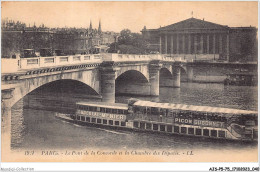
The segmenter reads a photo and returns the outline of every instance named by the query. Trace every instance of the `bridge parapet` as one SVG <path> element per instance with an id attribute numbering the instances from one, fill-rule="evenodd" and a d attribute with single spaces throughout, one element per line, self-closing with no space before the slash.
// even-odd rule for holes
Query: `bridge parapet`
<path id="1" fill-rule="evenodd" d="M 78 64 L 93 63 L 101 63 L 104 61 L 125 62 L 133 61 L 131 62 L 158 60 L 168 62 L 172 62 L 179 61 L 174 58 L 173 57 L 159 54 L 148 54 L 143 55 L 131 54 L 120 54 L 105 53 L 101 54 L 93 54 L 79 55 L 61 56 L 39 57 L 24 58 L 10 59 L 3 58 L 1 62 L 2 62 L 2 73 L 15 73 L 24 70 L 41 68 L 59 66 L 65 66 Z"/>
<path id="2" fill-rule="evenodd" d="M 19 70 L 33 69 L 38 68 L 50 67 L 55 66 L 63 66 L 75 64 L 89 63 L 93 63 L 102 62 L 102 56 L 99 54 L 87 54 L 85 55 L 80 55 L 64 56 L 60 56 L 40 57 L 25 58 L 15 59 L 2 59 L 2 73 L 10 73 L 19 72 Z"/>
<path id="3" fill-rule="evenodd" d="M 165 55 L 157 54 L 147 54 L 143 55 L 135 54 L 117 54 L 109 53 L 105 53 L 103 54 L 102 54 L 104 62 L 105 61 L 114 61 L 116 62 L 121 61 L 119 62 L 128 61 L 148 61 L 153 60 L 170 61 L 176 61 L 173 58 Z"/>
<path id="4" fill-rule="evenodd" d="M 165 54 L 164 56 L 172 58 L 176 61 L 186 62 L 203 61 L 214 61 L 219 59 L 219 54 L 167 54 L 167 55 Z"/>
<path id="5" fill-rule="evenodd" d="M 151 60 L 151 57 L 148 55 L 144 55 L 128 54 L 119 54 L 109 53 L 105 53 L 101 55 L 103 56 L 103 61 L 114 61 L 116 62 L 121 61 L 119 62 L 128 61 L 147 61 Z"/>
<path id="6" fill-rule="evenodd" d="M 174 57 L 163 55 L 162 56 L 161 54 L 160 59 L 157 60 L 159 60 L 169 62 L 174 62 L 177 60 L 173 58 Z"/>

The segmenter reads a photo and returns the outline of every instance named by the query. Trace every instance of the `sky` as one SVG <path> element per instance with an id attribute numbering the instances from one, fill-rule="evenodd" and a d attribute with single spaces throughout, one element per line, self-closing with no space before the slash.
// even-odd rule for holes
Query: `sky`
<path id="1" fill-rule="evenodd" d="M 215 2 L 206 1 L 202 2 L 194 2 L 160 1 L 124 2 L 120 1 L 106 2 L 64 2 L 60 1 L 44 2 L 28 2 L 9 1 L 5 2 L 1 2 L 2 9 L 1 11 L 2 19 L 5 18 L 11 19 L 17 21 L 17 20 L 33 25 L 34 21 L 37 26 L 43 24 L 49 27 L 79 27 L 88 28 L 91 19 L 93 28 L 97 28 L 100 20 L 101 20 L 102 28 L 103 31 L 112 31 L 119 32 L 124 29 L 128 28 L 133 32 L 140 32 L 145 25 L 147 29 L 154 29 L 175 23 L 191 17 L 193 11 L 193 17 L 204 20 L 223 25 L 227 25 L 231 27 L 252 26 L 258 27 L 258 2 L 240 1 L 234 2 L 231 1 L 227 2 L 223 1 Z"/>

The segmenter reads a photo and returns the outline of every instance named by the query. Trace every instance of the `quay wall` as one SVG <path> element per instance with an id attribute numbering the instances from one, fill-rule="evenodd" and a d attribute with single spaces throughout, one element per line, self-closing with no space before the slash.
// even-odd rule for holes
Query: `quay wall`
<path id="1" fill-rule="evenodd" d="M 242 73 L 240 72 L 247 73 L 253 73 L 257 75 L 257 65 L 251 65 L 231 64 L 215 64 L 205 63 L 197 64 L 195 63 L 191 65 L 187 65 L 186 70 L 181 70 L 181 81 L 184 82 L 188 82 L 186 81 L 192 82 L 211 83 L 223 83 L 226 78 L 228 74 L 233 73 Z"/>

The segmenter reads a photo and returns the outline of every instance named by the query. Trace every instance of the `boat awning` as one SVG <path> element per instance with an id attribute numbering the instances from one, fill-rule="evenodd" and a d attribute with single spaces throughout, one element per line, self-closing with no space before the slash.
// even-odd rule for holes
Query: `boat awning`
<path id="1" fill-rule="evenodd" d="M 208 113 L 233 114 L 257 114 L 257 111 L 251 111 L 235 109 L 225 108 L 216 107 L 204 106 L 199 106 L 180 104 L 161 103 L 152 102 L 148 101 L 144 101 L 138 100 L 140 101 L 137 101 L 132 105 L 146 107 L 151 107 L 169 109 L 176 110 L 191 111 L 195 111 Z"/>
<path id="2" fill-rule="evenodd" d="M 117 109 L 124 110 L 128 110 L 128 106 L 127 104 L 113 103 L 97 102 L 78 102 L 77 105 L 89 106 L 94 107 L 100 107 L 104 108 Z"/>

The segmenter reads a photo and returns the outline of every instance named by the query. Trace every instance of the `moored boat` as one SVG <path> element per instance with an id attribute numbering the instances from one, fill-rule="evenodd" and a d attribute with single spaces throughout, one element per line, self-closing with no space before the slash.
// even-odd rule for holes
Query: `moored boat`
<path id="1" fill-rule="evenodd" d="M 218 139 L 237 140 L 250 141 L 257 140 L 258 130 L 257 111 L 250 111 L 234 109 L 214 107 L 186 105 L 182 104 L 160 103 L 130 99 L 128 104 L 97 102 L 79 102 L 75 105 L 77 106 L 75 114 L 63 114 L 57 113 L 56 117 L 60 118 L 67 121 L 83 125 L 93 125 L 95 126 L 129 130 L 162 133 L 185 135 L 191 136 L 213 138 Z"/>
<path id="2" fill-rule="evenodd" d="M 224 81 L 224 85 L 228 85 L 245 86 L 257 86 L 257 74 L 248 72 L 247 73 L 243 72 L 239 72 L 237 73 L 232 73 L 228 74 L 226 79 Z"/>

